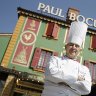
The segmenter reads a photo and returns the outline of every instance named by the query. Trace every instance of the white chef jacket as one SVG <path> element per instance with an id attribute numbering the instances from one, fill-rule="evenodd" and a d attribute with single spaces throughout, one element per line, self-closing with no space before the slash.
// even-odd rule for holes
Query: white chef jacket
<path id="1" fill-rule="evenodd" d="M 87 67 L 74 60 L 70 59 L 67 57 L 61 58 L 54 56 L 52 56 L 49 62 L 46 67 L 45 72 L 45 80 L 44 89 L 41 96 L 79 96 L 89 94 L 91 90 L 91 78 L 89 70 Z M 79 82 L 78 77 L 79 75 L 83 75 L 84 76 L 84 80 L 80 81 Z M 57 84 L 61 82 L 65 82 L 70 86 L 63 85 L 63 84 L 61 85 Z"/>

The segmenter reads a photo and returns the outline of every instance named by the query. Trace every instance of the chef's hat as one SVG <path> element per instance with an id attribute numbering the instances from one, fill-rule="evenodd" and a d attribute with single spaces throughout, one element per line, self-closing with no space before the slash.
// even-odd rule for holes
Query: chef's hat
<path id="1" fill-rule="evenodd" d="M 76 21 L 74 22 L 72 22 L 70 27 L 69 34 L 68 42 L 66 43 L 74 43 L 80 46 L 81 46 L 85 39 L 86 34 L 88 26 L 86 26 L 88 25 L 83 22 L 81 22 L 77 21 L 79 22 Z"/>

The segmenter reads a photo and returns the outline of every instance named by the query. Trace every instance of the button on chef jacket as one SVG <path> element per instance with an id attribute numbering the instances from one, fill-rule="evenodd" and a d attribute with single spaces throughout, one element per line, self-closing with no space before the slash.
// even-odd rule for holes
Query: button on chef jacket
<path id="1" fill-rule="evenodd" d="M 51 56 L 50 60 L 47 65 L 45 71 L 45 80 L 44 89 L 41 96 L 79 96 L 89 94 L 91 90 L 91 78 L 89 70 L 87 67 L 74 60 L 70 59 L 67 57 L 62 58 L 54 56 Z M 78 81 L 78 76 L 80 75 L 84 76 L 84 80 L 80 81 Z M 60 84 L 57 84 L 61 82 L 64 82 L 68 84 L 69 86 L 63 84 L 59 85 Z"/>

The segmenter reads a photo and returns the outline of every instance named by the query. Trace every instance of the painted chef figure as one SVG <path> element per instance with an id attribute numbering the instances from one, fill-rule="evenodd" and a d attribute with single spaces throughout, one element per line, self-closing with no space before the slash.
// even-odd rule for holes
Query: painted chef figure
<path id="1" fill-rule="evenodd" d="M 51 56 L 50 60 L 47 65 L 45 71 L 45 78 L 44 89 L 41 96 L 79 96 L 87 94 L 89 94 L 91 90 L 91 78 L 90 73 L 87 67 L 81 64 L 76 61 L 76 58 L 81 50 L 81 47 L 86 35 L 87 29 L 88 26 L 84 23 L 83 22 L 79 22 L 75 21 L 76 22 L 72 22 L 70 27 L 69 34 L 69 38 L 68 42 L 65 46 L 66 51 L 66 55 L 62 57 Z"/>

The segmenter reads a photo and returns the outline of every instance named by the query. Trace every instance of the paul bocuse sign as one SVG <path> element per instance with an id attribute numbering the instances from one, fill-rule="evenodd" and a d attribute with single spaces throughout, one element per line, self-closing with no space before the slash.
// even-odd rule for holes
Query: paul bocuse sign
<path id="1" fill-rule="evenodd" d="M 39 3 L 37 10 L 41 11 L 45 13 L 47 13 L 53 15 L 58 16 L 62 18 L 66 18 L 65 17 L 63 13 L 63 10 L 59 8 L 55 8 L 54 6 L 46 5 L 43 3 Z M 96 20 L 95 20 L 92 18 L 86 18 L 82 15 L 80 15 L 76 16 L 76 14 L 71 12 L 69 16 L 69 19 L 73 21 L 74 21 L 76 17 L 77 21 L 84 22 L 89 26 L 94 27 L 96 27 Z"/>

